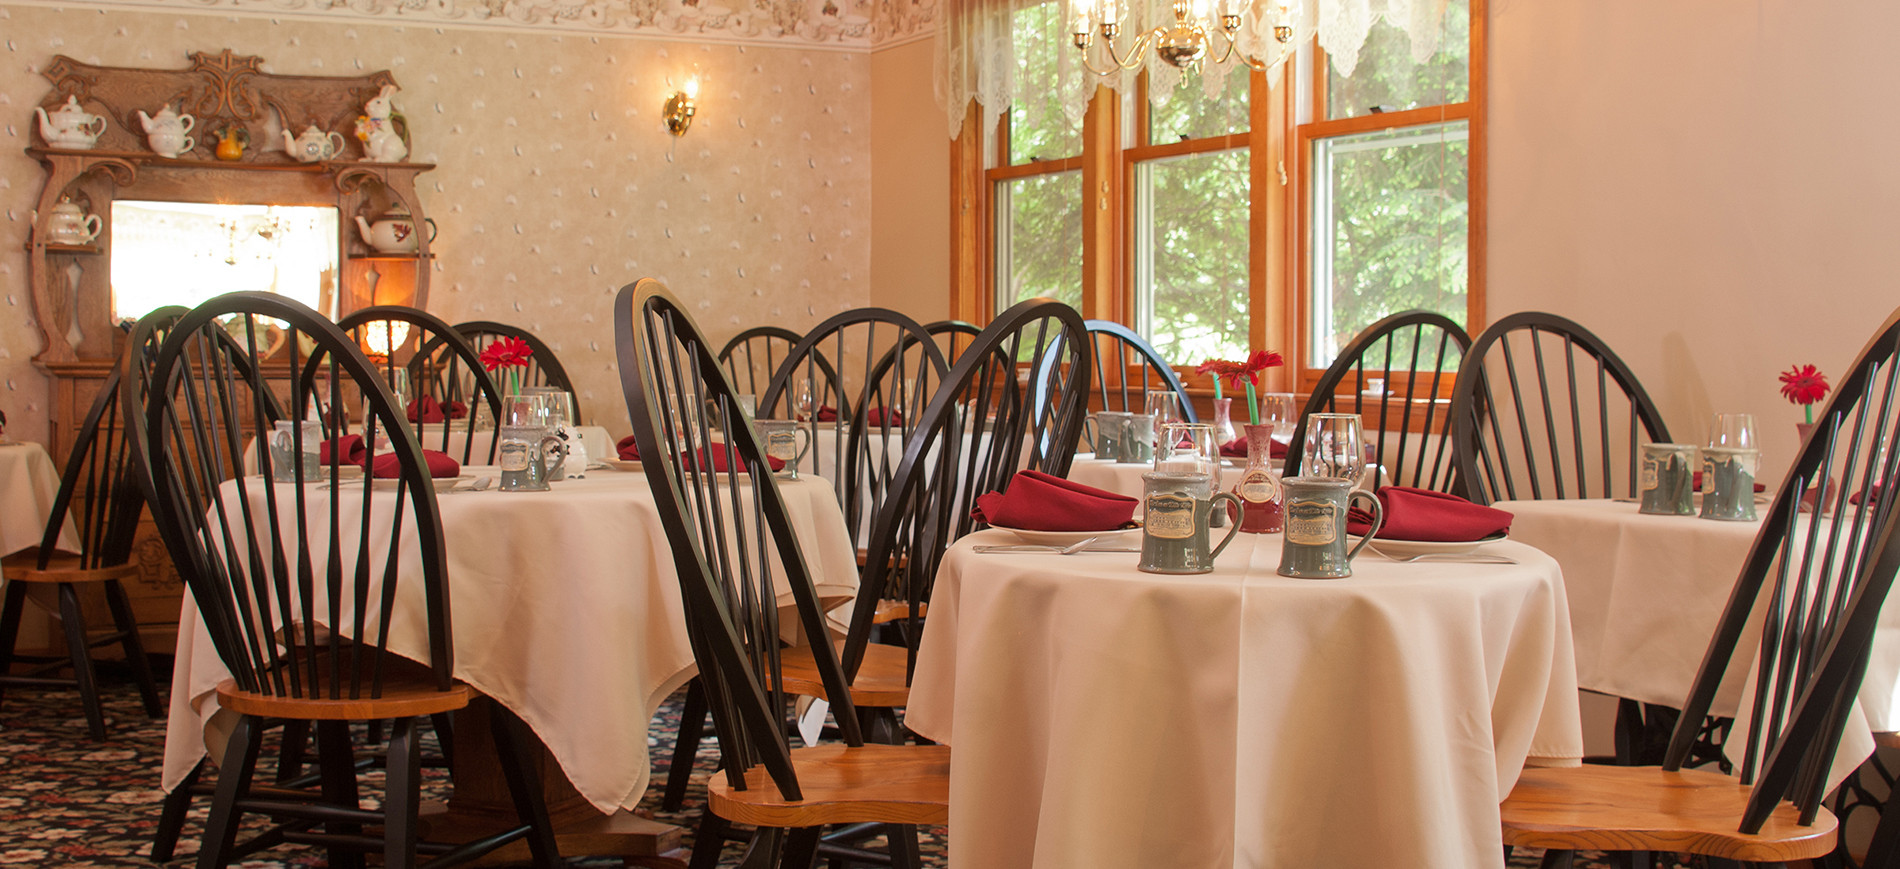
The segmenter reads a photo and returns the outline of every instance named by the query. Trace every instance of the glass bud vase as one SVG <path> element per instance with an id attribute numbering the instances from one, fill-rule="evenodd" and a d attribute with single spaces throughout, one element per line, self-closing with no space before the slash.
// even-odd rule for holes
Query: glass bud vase
<path id="1" fill-rule="evenodd" d="M 1224 398 L 1213 399 L 1214 416 L 1213 425 L 1217 444 L 1224 445 L 1232 442 L 1239 436 L 1231 421 L 1230 408 L 1232 399 Z"/>
<path id="2" fill-rule="evenodd" d="M 1239 530 L 1248 533 L 1274 533 L 1282 530 L 1284 519 L 1284 500 L 1281 486 L 1273 471 L 1271 453 L 1273 424 L 1249 424 L 1244 427 L 1248 451 L 1246 467 L 1232 491 L 1243 504 L 1239 521 Z"/>

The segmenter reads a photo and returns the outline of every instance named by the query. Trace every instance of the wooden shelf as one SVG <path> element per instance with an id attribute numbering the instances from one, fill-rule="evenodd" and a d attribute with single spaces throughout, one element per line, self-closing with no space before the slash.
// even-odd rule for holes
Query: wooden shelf
<path id="1" fill-rule="evenodd" d="M 96 243 L 77 244 L 55 243 L 48 243 L 43 245 L 44 250 L 49 253 L 59 253 L 96 255 L 103 252 L 103 248 Z M 33 243 L 28 243 L 25 248 L 30 251 L 33 247 Z"/>
<path id="2" fill-rule="evenodd" d="M 247 158 L 236 161 L 226 161 L 213 158 L 168 158 L 153 152 L 100 149 L 70 149 L 30 146 L 25 152 L 42 161 L 56 157 L 121 161 L 142 167 L 200 170 L 208 169 L 253 172 L 333 173 L 349 168 L 422 172 L 435 168 L 435 164 L 415 163 L 384 163 L 355 160 L 330 160 L 307 163 L 296 162 L 279 151 L 253 151 L 260 159 Z"/>

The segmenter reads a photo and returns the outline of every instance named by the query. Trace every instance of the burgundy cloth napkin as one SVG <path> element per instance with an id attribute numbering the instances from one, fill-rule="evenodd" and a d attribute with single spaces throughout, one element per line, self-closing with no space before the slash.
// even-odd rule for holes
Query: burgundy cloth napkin
<path id="1" fill-rule="evenodd" d="M 815 416 L 816 421 L 829 422 L 836 421 L 838 417 L 836 409 L 828 405 L 821 405 Z"/>
<path id="2" fill-rule="evenodd" d="M 467 409 L 464 403 L 457 401 L 441 402 L 432 396 L 423 396 L 410 402 L 406 409 L 407 417 L 410 422 L 430 423 L 443 422 L 449 419 L 459 419 L 467 417 Z"/>
<path id="3" fill-rule="evenodd" d="M 1508 530 L 1514 517 L 1505 511 L 1472 503 L 1455 495 L 1410 487 L 1385 486 L 1376 493 L 1384 509 L 1384 524 L 1376 536 L 1381 539 L 1446 542 L 1476 541 Z M 1371 525 L 1371 514 L 1356 508 L 1349 511 L 1347 529 L 1350 534 L 1363 535 Z"/>
<path id="4" fill-rule="evenodd" d="M 1692 487 L 1693 491 L 1702 491 L 1702 485 L 1703 475 L 1701 471 L 1695 471 L 1692 476 Z M 1765 484 L 1757 481 L 1753 486 L 1753 491 L 1757 492 L 1761 492 L 1765 491 Z"/>
<path id="5" fill-rule="evenodd" d="M 360 435 L 347 435 L 320 443 L 319 456 L 320 463 L 327 465 L 331 463 L 332 449 L 336 450 L 338 454 L 337 463 L 362 466 L 367 455 L 367 450 Z"/>
<path id="6" fill-rule="evenodd" d="M 869 409 L 866 413 L 866 420 L 868 425 L 881 426 L 887 425 L 892 426 L 902 425 L 903 417 L 901 411 L 877 406 Z M 833 422 L 838 420 L 838 410 L 828 405 L 822 405 L 815 415 L 816 421 L 825 422 Z M 885 417 L 888 412 L 889 422 L 885 422 Z"/>
<path id="7" fill-rule="evenodd" d="M 979 496 L 971 517 L 994 526 L 1049 531 L 1105 531 L 1128 525 L 1140 500 L 1036 471 L 1021 471 L 1016 474 L 1005 492 L 989 492 Z"/>
<path id="8" fill-rule="evenodd" d="M 1248 451 L 1245 436 L 1220 445 L 1220 452 L 1222 456 L 1244 458 L 1248 455 Z M 1275 459 L 1283 459 L 1286 455 L 1288 446 L 1276 440 L 1270 442 L 1269 457 Z"/>
<path id="9" fill-rule="evenodd" d="M 458 476 L 460 472 L 460 464 L 442 452 L 424 449 L 423 453 L 430 475 L 435 478 L 450 478 Z M 400 460 L 394 452 L 377 455 L 371 463 L 371 475 L 377 478 L 395 478 L 400 476 Z"/>
<path id="10" fill-rule="evenodd" d="M 639 451 L 634 436 L 630 435 L 619 440 L 616 444 L 617 454 L 621 460 L 636 461 L 640 459 Z M 716 449 L 711 452 L 711 466 L 715 472 L 725 472 L 727 468 L 724 449 Z M 783 460 L 767 455 L 766 460 L 773 471 L 781 470 L 784 466 Z M 698 466 L 688 461 L 682 463 L 694 467 Z M 741 472 L 745 472 L 742 466 Z"/>
<path id="11" fill-rule="evenodd" d="M 726 450 L 722 447 L 710 449 L 710 464 L 714 472 L 725 472 L 729 469 L 726 457 Z M 784 467 L 784 461 L 776 457 L 766 456 L 765 458 L 772 471 L 776 472 Z M 692 469 L 697 469 L 700 465 L 689 460 L 682 453 L 682 464 Z M 746 467 L 741 463 L 737 469 L 739 473 L 748 473 Z M 701 455 L 707 454 L 707 450 L 701 449 Z"/>

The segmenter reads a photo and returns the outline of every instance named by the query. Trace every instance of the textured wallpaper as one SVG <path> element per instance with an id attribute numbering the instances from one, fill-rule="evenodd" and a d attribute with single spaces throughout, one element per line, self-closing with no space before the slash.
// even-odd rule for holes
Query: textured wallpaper
<path id="1" fill-rule="evenodd" d="M 414 160 L 438 165 L 418 178 L 420 196 L 439 227 L 429 309 L 451 322 L 485 318 L 519 324 L 549 340 L 574 378 L 590 416 L 617 433 L 627 430 L 614 360 L 612 299 L 619 287 L 641 277 L 657 277 L 697 305 L 701 325 L 719 339 L 761 322 L 803 329 L 840 310 L 867 304 L 870 254 L 869 56 L 864 50 L 715 43 L 466 28 L 0 4 L 0 349 L 0 403 L 20 436 L 41 440 L 46 430 L 46 376 L 29 360 L 40 350 L 26 287 L 26 245 L 43 171 L 23 150 L 32 143 L 32 109 L 50 89 L 37 70 L 57 53 L 103 65 L 183 68 L 188 50 L 260 55 L 271 73 L 335 74 L 388 68 L 403 88 L 394 100 L 410 121 Z M 688 135 L 677 140 L 662 128 L 659 107 L 678 82 L 695 73 L 701 81 L 699 112 Z"/>

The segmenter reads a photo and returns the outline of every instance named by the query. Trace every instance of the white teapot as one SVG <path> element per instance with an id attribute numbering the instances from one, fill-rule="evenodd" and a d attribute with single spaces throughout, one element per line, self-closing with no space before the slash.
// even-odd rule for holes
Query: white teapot
<path id="1" fill-rule="evenodd" d="M 79 104 L 76 96 L 69 96 L 65 105 L 49 115 L 42 107 L 34 107 L 39 119 L 41 136 L 51 147 L 64 149 L 90 149 L 106 128 L 106 118 L 85 111 Z"/>
<path id="2" fill-rule="evenodd" d="M 285 150 L 288 154 L 300 162 L 309 163 L 332 159 L 344 148 L 344 138 L 336 131 L 323 131 L 313 124 L 307 126 L 300 136 L 293 137 L 289 130 L 283 130 Z"/>
<path id="3" fill-rule="evenodd" d="M 363 241 L 380 253 L 391 254 L 414 254 L 420 249 L 415 225 L 410 213 L 404 205 L 398 203 L 382 215 L 372 224 L 359 215 L 355 217 Z M 436 228 L 433 221 L 425 219 L 430 228 L 429 241 L 434 242 Z"/>
<path id="4" fill-rule="evenodd" d="M 88 214 L 69 198 L 64 198 L 53 207 L 46 223 L 46 234 L 48 242 L 57 244 L 82 245 L 91 243 L 98 235 L 103 227 L 100 216 Z"/>
<path id="5" fill-rule="evenodd" d="M 141 124 L 148 137 L 148 144 L 154 152 L 165 157 L 175 158 L 193 149 L 196 140 L 186 134 L 195 126 L 195 118 L 189 114 L 179 114 L 174 111 L 170 103 L 166 103 L 155 117 L 141 110 L 137 113 Z"/>

